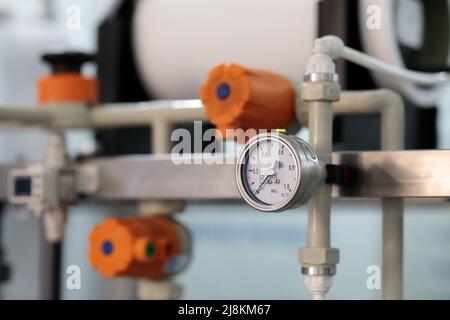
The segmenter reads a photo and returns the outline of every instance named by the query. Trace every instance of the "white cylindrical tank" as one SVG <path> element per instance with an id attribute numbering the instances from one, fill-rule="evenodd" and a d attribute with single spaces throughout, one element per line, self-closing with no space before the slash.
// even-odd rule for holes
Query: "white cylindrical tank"
<path id="1" fill-rule="evenodd" d="M 139 0 L 135 11 L 133 25 L 133 44 L 139 72 L 145 86 L 154 98 L 164 99 L 189 98 L 197 98 L 199 87 L 206 78 L 208 70 L 219 63 L 234 62 L 251 67 L 262 68 L 278 72 L 297 82 L 301 79 L 313 42 L 317 35 L 318 15 L 317 0 Z M 430 21 L 425 20 L 423 2 L 415 0 L 359 0 L 359 15 L 361 39 L 364 51 L 384 61 L 400 66 L 405 66 L 400 50 L 400 45 L 416 48 L 421 46 L 425 28 Z M 391 88 L 399 92 L 415 104 L 421 106 L 430 106 L 435 105 L 440 95 L 440 87 L 423 87 L 382 74 L 374 74 L 375 80 L 379 87 Z M 378 9 L 379 28 L 368 27 L 368 20 L 372 25 Z M 448 33 L 448 29 L 441 35 L 435 35 L 444 37 Z M 413 25 L 408 22 L 414 20 Z"/>
<path id="2" fill-rule="evenodd" d="M 201 84 L 205 81 L 209 69 L 223 62 L 235 62 L 246 66 L 262 68 L 278 72 L 295 81 L 299 81 L 302 77 L 305 64 L 311 52 L 313 42 L 317 34 L 317 0 L 143 0 L 139 0 L 135 12 L 133 26 L 133 39 L 135 55 L 138 63 L 138 69 L 145 85 L 154 98 L 164 99 L 189 98 L 197 98 Z"/>

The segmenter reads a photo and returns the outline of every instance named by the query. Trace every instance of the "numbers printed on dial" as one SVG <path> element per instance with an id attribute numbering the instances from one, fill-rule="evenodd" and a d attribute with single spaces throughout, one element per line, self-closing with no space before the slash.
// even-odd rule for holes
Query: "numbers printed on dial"
<path id="1" fill-rule="evenodd" d="M 243 178 L 246 182 L 246 188 L 249 194 L 256 200 L 267 205 L 275 205 L 283 202 L 290 197 L 297 183 L 298 174 L 297 169 L 296 160 L 290 149 L 283 143 L 278 140 L 271 139 L 269 140 L 263 140 L 254 145 L 248 152 L 248 160 L 245 167 L 245 173 Z"/>

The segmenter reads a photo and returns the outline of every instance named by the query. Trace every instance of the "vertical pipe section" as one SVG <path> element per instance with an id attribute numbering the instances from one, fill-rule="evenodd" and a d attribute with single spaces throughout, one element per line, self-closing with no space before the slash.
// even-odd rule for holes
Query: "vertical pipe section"
<path id="1" fill-rule="evenodd" d="M 400 150 L 404 149 L 404 105 L 400 95 L 390 90 L 380 89 L 381 90 L 359 91 L 350 91 L 342 93 L 340 101 L 334 103 L 334 113 L 339 114 L 362 113 L 379 113 L 381 117 L 381 149 L 386 150 Z M 386 198 L 382 200 L 382 250 L 383 254 L 382 279 L 382 289 L 383 299 L 403 299 L 403 221 L 404 203 L 403 199 Z"/>
<path id="2" fill-rule="evenodd" d="M 314 299 L 323 299 L 331 287 L 336 270 L 336 265 L 339 261 L 339 250 L 330 246 L 331 194 L 331 186 L 325 183 L 326 173 L 325 166 L 332 162 L 332 140 L 333 102 L 339 101 L 340 89 L 334 69 L 334 63 L 326 57 L 312 55 L 311 62 L 312 66 L 328 66 L 329 73 L 311 73 L 305 76 L 305 81 L 302 86 L 302 99 L 309 112 L 308 124 L 310 132 L 309 142 L 312 149 L 317 156 L 322 167 L 320 184 L 316 188 L 316 192 L 309 201 L 307 246 L 301 249 L 299 259 L 302 266 L 302 271 L 306 288 L 312 295 Z"/>
<path id="3" fill-rule="evenodd" d="M 383 295 L 383 299 L 403 299 L 403 229 L 404 199 L 382 199 L 383 257 L 382 281 Z M 384 94 L 386 105 L 381 114 L 381 142 L 383 150 L 400 150 L 404 149 L 404 105 L 400 96 L 393 92 L 386 90 Z"/>
<path id="4" fill-rule="evenodd" d="M 333 118 L 332 103 L 327 101 L 311 101 L 307 102 L 309 113 L 309 142 L 313 150 L 316 154 L 321 164 L 327 164 L 331 163 L 332 145 L 332 120 Z M 310 200 L 309 204 L 308 221 L 308 247 L 315 248 L 330 248 L 330 222 L 331 200 L 331 185 L 322 183 L 314 195 Z M 326 171 L 323 168 L 322 172 Z"/>
<path id="5" fill-rule="evenodd" d="M 180 299 L 182 295 L 183 287 L 174 281 L 173 278 L 163 280 L 143 279 L 139 279 L 137 285 L 137 295 L 140 300 L 165 300 Z M 171 121 L 170 116 L 162 114 L 153 114 L 149 119 L 148 124 L 152 127 L 151 136 L 152 143 L 151 148 L 153 154 L 166 154 L 171 152 Z M 143 201 L 139 204 L 139 213 L 141 216 L 164 215 L 170 215 L 183 210 L 184 204 L 178 201 L 172 201 L 156 200 L 155 199 Z"/>
<path id="6" fill-rule="evenodd" d="M 383 300 L 403 299 L 403 214 L 404 204 L 403 199 L 386 199 L 382 199 L 382 225 L 383 231 L 382 235 L 383 239 L 382 243 L 383 247 L 382 290 Z"/>
<path id="7" fill-rule="evenodd" d="M 171 126 L 167 120 L 162 118 L 155 121 L 154 120 L 151 127 L 152 129 L 151 133 L 152 145 L 152 152 L 156 154 L 163 154 L 170 153 L 170 149 L 171 145 L 170 141 L 171 137 L 170 130 Z"/>
<path id="8" fill-rule="evenodd" d="M 390 90 L 384 89 L 361 91 L 347 91 L 342 93 L 339 101 L 333 103 L 333 110 L 334 114 L 356 114 L 377 113 L 381 115 L 381 149 L 386 150 L 400 150 L 404 149 L 404 105 L 400 95 Z M 383 299 L 403 299 L 403 221 L 404 203 L 403 199 L 389 198 L 381 199 L 382 203 L 382 249 L 383 253 L 382 280 L 382 289 Z M 298 120 L 305 125 L 307 118 L 309 127 L 310 126 L 317 126 L 311 116 L 311 109 L 309 103 L 300 100 L 296 108 Z M 319 239 L 307 239 L 312 244 L 317 244 Z M 314 140 L 317 128 L 310 129 L 313 134 L 312 138 Z M 309 228 L 313 228 L 318 222 L 317 219 Z M 316 203 L 313 207 L 315 211 L 320 203 Z M 311 222 L 315 215 L 309 218 Z"/>

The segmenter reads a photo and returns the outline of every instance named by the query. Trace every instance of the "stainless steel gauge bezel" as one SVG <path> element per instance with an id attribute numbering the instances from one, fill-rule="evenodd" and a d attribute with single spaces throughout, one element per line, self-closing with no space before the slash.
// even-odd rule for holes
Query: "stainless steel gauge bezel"
<path id="1" fill-rule="evenodd" d="M 306 142 L 295 136 L 291 136 L 276 132 L 260 134 L 252 138 L 246 145 L 239 155 L 235 173 L 235 177 L 238 189 L 243 199 L 251 206 L 259 211 L 268 212 L 278 212 L 297 207 L 307 202 L 315 191 L 319 183 L 321 170 L 319 161 L 317 157 Z M 245 169 L 248 154 L 257 144 L 267 140 L 277 140 L 286 147 L 293 155 L 297 168 L 297 182 L 290 196 L 283 201 L 277 204 L 267 204 L 256 199 L 249 190 L 246 180 Z"/>

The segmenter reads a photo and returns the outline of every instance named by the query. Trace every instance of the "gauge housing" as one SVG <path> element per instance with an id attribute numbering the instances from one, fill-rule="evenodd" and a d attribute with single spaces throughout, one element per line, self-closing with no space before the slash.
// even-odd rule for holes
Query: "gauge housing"
<path id="1" fill-rule="evenodd" d="M 250 139 L 239 155 L 235 173 L 235 177 L 238 189 L 243 199 L 251 206 L 259 211 L 268 212 L 280 212 L 288 209 L 295 208 L 308 202 L 308 201 L 314 193 L 321 179 L 321 166 L 317 157 L 308 144 L 298 137 L 276 132 L 269 132 L 260 134 Z M 291 153 L 296 165 L 295 176 L 295 183 L 289 195 L 281 201 L 272 204 L 266 203 L 257 198 L 250 188 L 246 171 L 249 164 L 249 156 L 252 151 L 262 145 L 266 141 L 275 141 L 286 148 L 287 152 Z"/>

